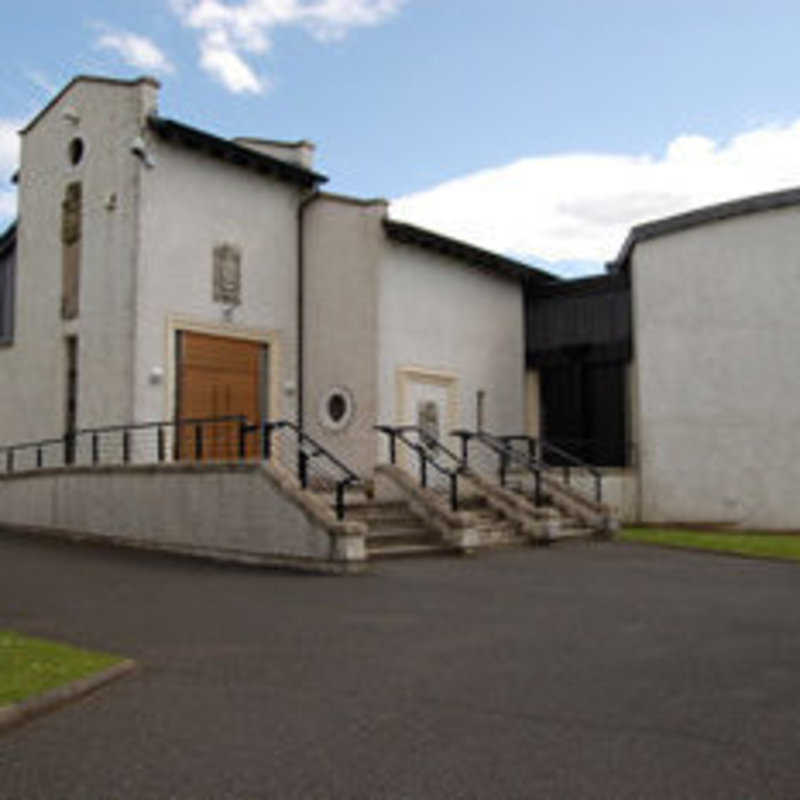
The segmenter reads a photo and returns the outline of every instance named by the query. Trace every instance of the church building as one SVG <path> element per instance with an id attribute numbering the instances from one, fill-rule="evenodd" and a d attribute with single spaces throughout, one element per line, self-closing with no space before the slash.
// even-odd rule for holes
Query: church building
<path id="1" fill-rule="evenodd" d="M 800 506 L 793 500 L 797 475 L 800 325 L 794 308 L 800 276 L 800 191 L 787 191 L 725 204 L 634 228 L 607 274 L 570 282 L 495 253 L 389 218 L 386 200 L 344 197 L 323 190 L 327 178 L 314 169 L 314 144 L 249 138 L 225 139 L 161 115 L 155 79 L 123 80 L 84 76 L 72 80 L 21 132 L 17 222 L 0 236 L 0 446 L 58 437 L 93 426 L 241 415 L 254 422 L 288 418 L 362 475 L 386 458 L 387 443 L 375 434 L 375 425 L 424 425 L 444 439 L 457 428 L 539 438 L 604 473 L 605 499 L 624 520 L 706 522 L 748 527 L 800 528 Z"/>

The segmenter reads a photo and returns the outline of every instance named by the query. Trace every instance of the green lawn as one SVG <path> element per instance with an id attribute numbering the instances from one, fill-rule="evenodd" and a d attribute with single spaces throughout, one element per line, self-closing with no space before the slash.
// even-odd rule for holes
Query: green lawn
<path id="1" fill-rule="evenodd" d="M 673 529 L 625 528 L 616 536 L 620 541 L 639 542 L 668 546 L 731 553 L 755 557 L 764 557 L 800 561 L 800 535 L 773 535 L 757 532 L 750 533 L 744 532 L 710 532 Z"/>
<path id="2" fill-rule="evenodd" d="M 120 657 L 83 650 L 70 646 L 21 635 L 10 630 L 0 630 L 0 707 L 46 691 L 107 668 L 121 661 Z"/>

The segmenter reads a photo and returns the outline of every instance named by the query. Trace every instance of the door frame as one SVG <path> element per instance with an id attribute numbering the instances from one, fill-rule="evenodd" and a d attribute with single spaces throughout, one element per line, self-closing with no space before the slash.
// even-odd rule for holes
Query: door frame
<path id="1" fill-rule="evenodd" d="M 407 414 L 407 404 L 411 383 L 422 383 L 446 389 L 446 418 L 442 422 L 440 433 L 443 444 L 448 445 L 450 431 L 458 427 L 460 415 L 459 377 L 455 372 L 408 365 L 395 368 L 395 424 L 399 426 L 407 424 L 417 424 L 412 411 L 410 420 Z M 406 448 L 401 448 L 400 456 L 400 466 L 409 469 L 410 461 Z"/>
<path id="2" fill-rule="evenodd" d="M 282 415 L 282 394 L 280 390 L 281 383 L 282 361 L 280 333 L 275 330 L 249 328 L 227 323 L 214 323 L 180 315 L 168 315 L 164 345 L 166 370 L 164 385 L 164 402 L 171 419 L 176 419 L 178 410 L 178 371 L 177 336 L 179 332 L 193 333 L 230 339 L 262 343 L 267 348 L 268 370 L 267 393 L 269 414 L 272 419 L 279 419 Z"/>

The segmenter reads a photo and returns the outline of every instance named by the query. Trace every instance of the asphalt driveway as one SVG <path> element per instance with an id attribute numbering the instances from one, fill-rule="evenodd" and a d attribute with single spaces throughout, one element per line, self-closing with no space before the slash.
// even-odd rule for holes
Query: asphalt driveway
<path id="1" fill-rule="evenodd" d="M 37 540 L 0 532 L 0 626 L 123 654 L 141 663 L 139 672 L 79 702 L 0 736 L 0 797 L 15 798 L 610 798 L 795 798 L 800 796 L 800 567 L 607 543 L 498 551 L 473 558 L 383 562 L 367 577 L 325 578 L 228 567 L 159 555 Z"/>

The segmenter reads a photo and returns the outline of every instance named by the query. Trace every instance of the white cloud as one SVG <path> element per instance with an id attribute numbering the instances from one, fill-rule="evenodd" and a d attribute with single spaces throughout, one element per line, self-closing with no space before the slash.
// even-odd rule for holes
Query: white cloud
<path id="1" fill-rule="evenodd" d="M 244 0 L 232 4 L 216 0 L 171 0 L 172 7 L 184 25 L 200 32 L 200 66 L 233 93 L 258 93 L 266 90 L 270 82 L 257 74 L 244 59 L 243 54 L 263 55 L 271 48 L 270 33 L 279 26 L 292 26 L 304 28 L 320 42 L 343 38 L 351 28 L 378 25 L 395 13 L 406 0 Z"/>
<path id="2" fill-rule="evenodd" d="M 154 42 L 147 38 L 127 31 L 115 31 L 101 27 L 102 32 L 98 37 L 95 43 L 96 47 L 115 51 L 127 65 L 153 72 L 174 73 L 174 66 Z"/>
<path id="3" fill-rule="evenodd" d="M 224 31 L 216 30 L 204 37 L 200 44 L 200 66 L 218 80 L 232 92 L 237 93 L 260 93 L 266 89 L 266 80 L 257 76 L 231 45 L 229 40 Z"/>
<path id="4" fill-rule="evenodd" d="M 737 197 L 800 185 L 800 119 L 791 125 L 764 127 L 739 134 L 724 144 L 698 135 L 683 135 L 670 142 L 663 155 L 569 154 L 519 160 L 511 164 L 478 172 L 396 200 L 391 207 L 391 216 L 465 239 L 492 250 L 551 261 L 600 262 L 614 259 L 631 225 Z"/>
<path id="5" fill-rule="evenodd" d="M 23 120 L 0 118 L 0 232 L 16 217 L 16 192 L 9 180 L 17 168 L 19 160 L 19 141 L 18 132 L 23 126 Z"/>

